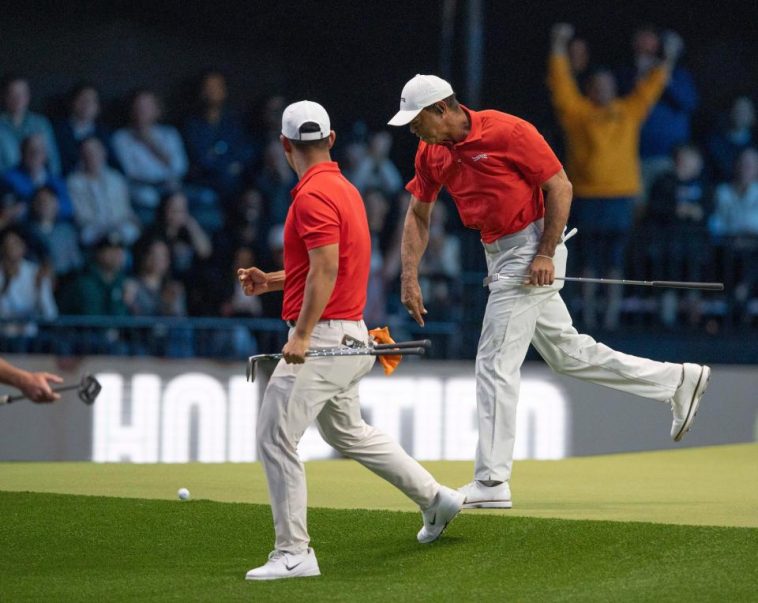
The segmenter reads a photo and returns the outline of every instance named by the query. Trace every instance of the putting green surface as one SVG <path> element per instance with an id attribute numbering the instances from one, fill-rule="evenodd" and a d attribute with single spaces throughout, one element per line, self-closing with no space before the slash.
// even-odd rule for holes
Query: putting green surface
<path id="1" fill-rule="evenodd" d="M 516 506 L 511 512 L 473 511 L 461 513 L 438 542 L 419 546 L 414 537 L 422 522 L 414 506 L 372 474 L 348 460 L 308 463 L 310 497 L 309 528 L 322 571 L 320 578 L 254 583 L 242 580 L 246 571 L 264 562 L 273 542 L 271 514 L 268 503 L 264 478 L 259 464 L 132 465 L 0 463 L 0 550 L 5 552 L 0 577 L 0 601 L 435 601 L 755 601 L 758 580 L 758 444 L 517 464 L 512 482 Z M 427 465 L 441 481 L 457 486 L 470 479 L 471 463 L 440 462 Z M 187 503 L 175 500 L 178 487 L 189 487 L 194 498 Z"/>
<path id="2" fill-rule="evenodd" d="M 465 514 L 454 521 L 437 544 L 419 545 L 414 538 L 421 521 L 418 514 L 386 511 L 315 509 L 309 512 L 311 533 L 321 568 L 322 577 L 262 583 L 244 582 L 245 571 L 264 562 L 272 541 L 270 512 L 267 506 L 200 501 L 187 502 L 0 492 L 0 545 L 4 553 L 0 585 L 0 601 L 330 601 L 747 601 L 755 598 L 758 529 L 545 519 Z"/>
<path id="3" fill-rule="evenodd" d="M 553 518 L 648 522 L 695 525 L 758 527 L 758 444 L 741 445 L 577 458 L 554 461 L 516 461 L 512 481 L 514 508 L 508 511 L 474 511 L 470 513 Z M 43 492 L 155 499 L 175 499 L 178 488 L 185 487 L 191 491 L 193 499 L 268 504 L 264 474 L 259 464 L 206 464 L 154 465 L 67 463 L 0 463 L 0 490 Z M 306 463 L 310 507 L 317 507 L 398 510 L 415 511 L 414 505 L 395 489 L 352 461 L 337 460 Z M 424 463 L 440 482 L 455 487 L 471 480 L 472 463 L 447 461 Z"/>

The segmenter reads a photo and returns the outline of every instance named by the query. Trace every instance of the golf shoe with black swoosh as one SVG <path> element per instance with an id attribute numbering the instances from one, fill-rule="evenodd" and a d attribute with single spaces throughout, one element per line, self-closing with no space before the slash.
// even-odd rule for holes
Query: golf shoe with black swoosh
<path id="1" fill-rule="evenodd" d="M 314 550 L 309 547 L 304 553 L 292 554 L 276 550 L 271 552 L 265 565 L 249 570 L 245 576 L 245 580 L 273 580 L 289 578 L 319 576 L 320 571 Z"/>
<path id="2" fill-rule="evenodd" d="M 709 383 L 711 370 L 708 366 L 686 363 L 683 366 L 683 378 L 671 401 L 673 417 L 671 436 L 674 441 L 680 441 L 689 430 L 699 407 L 700 401 Z"/>
<path id="3" fill-rule="evenodd" d="M 423 521 L 424 525 L 418 533 L 417 536 L 419 543 L 425 544 L 433 542 L 439 538 L 447 526 L 455 517 L 461 509 L 465 498 L 462 494 L 445 486 L 441 486 L 432 505 L 427 509 L 422 511 Z"/>

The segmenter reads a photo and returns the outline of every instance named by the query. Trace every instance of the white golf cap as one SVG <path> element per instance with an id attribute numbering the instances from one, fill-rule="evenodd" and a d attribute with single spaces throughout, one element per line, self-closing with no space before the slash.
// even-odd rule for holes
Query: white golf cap
<path id="1" fill-rule="evenodd" d="M 424 75 L 418 74 L 406 83 L 401 93 L 400 109 L 387 124 L 394 126 L 401 126 L 410 123 L 424 108 L 448 97 L 455 93 L 448 82 L 434 75 Z"/>
<path id="2" fill-rule="evenodd" d="M 310 141 L 323 139 L 328 137 L 331 129 L 329 116 L 323 106 L 315 102 L 305 100 L 291 104 L 285 108 L 282 117 L 282 134 L 289 139 L 299 141 Z M 305 123 L 315 123 L 318 127 L 320 131 L 308 132 L 301 132 L 301 128 Z"/>

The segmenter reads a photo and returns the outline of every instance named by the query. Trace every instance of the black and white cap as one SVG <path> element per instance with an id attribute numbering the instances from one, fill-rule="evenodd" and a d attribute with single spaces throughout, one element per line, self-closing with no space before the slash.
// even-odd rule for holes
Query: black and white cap
<path id="1" fill-rule="evenodd" d="M 320 140 L 328 137 L 331 129 L 329 116 L 323 106 L 315 102 L 305 100 L 291 104 L 285 108 L 282 117 L 282 135 L 289 139 L 299 141 L 307 141 Z M 314 124 L 318 127 L 318 131 L 313 131 L 313 126 L 304 128 L 305 124 Z"/>

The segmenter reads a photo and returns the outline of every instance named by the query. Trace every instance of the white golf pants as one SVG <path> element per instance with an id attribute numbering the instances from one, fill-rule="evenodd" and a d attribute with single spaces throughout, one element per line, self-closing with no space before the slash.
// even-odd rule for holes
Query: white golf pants
<path id="1" fill-rule="evenodd" d="M 306 518 L 307 496 L 304 468 L 297 454 L 297 446 L 307 427 L 316 419 L 321 436 L 340 453 L 357 461 L 398 488 L 424 510 L 432 504 L 439 488 L 433 476 L 387 435 L 362 421 L 358 392 L 358 382 L 371 368 L 375 360 L 371 355 L 335 358 L 308 358 L 304 364 L 292 365 L 280 361 L 270 379 L 259 412 L 257 427 L 258 456 L 263 465 L 267 479 L 276 535 L 275 549 L 294 554 L 305 552 L 309 543 Z M 369 336 L 364 322 L 330 320 L 317 323 L 311 338 L 311 347 L 332 347 L 340 345 L 345 334 L 366 343 Z"/>
<path id="2" fill-rule="evenodd" d="M 682 365 L 654 361 L 621 353 L 595 341 L 592 337 L 578 333 L 559 293 L 564 281 L 556 281 L 550 287 L 526 287 L 517 282 L 501 280 L 491 283 L 476 360 L 477 402 L 479 437 L 475 466 L 475 480 L 506 481 L 510 479 L 515 436 L 516 414 L 520 383 L 520 370 L 530 342 L 554 371 L 654 400 L 665 401 L 672 397 L 682 378 Z M 542 233 L 543 223 L 540 219 L 523 230 L 485 245 L 488 273 L 526 274 L 536 252 Z M 561 241 L 556 250 L 554 259 L 556 276 L 565 276 L 567 253 L 565 244 Z"/>

